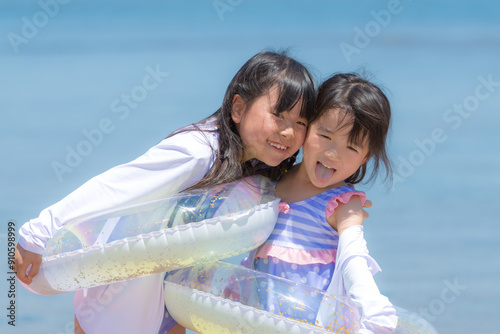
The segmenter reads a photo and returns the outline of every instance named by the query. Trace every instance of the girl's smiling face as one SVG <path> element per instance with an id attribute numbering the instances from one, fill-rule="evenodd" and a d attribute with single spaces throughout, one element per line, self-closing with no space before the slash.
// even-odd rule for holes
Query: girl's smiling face
<path id="1" fill-rule="evenodd" d="M 233 99 L 233 106 L 231 115 L 244 145 L 244 162 L 252 159 L 256 159 L 270 166 L 276 166 L 299 150 L 303 144 L 307 130 L 307 122 L 304 118 L 300 117 L 301 101 L 299 100 L 291 110 L 278 112 L 275 108 L 278 98 L 278 91 L 276 87 L 272 87 L 268 93 L 258 98 L 250 106 L 239 95 L 235 95 Z"/>
<path id="2" fill-rule="evenodd" d="M 369 158 L 369 149 L 367 140 L 365 139 L 361 142 L 354 143 L 349 140 L 349 135 L 352 128 L 349 117 L 341 118 L 343 113 L 338 110 L 330 110 L 321 117 L 310 125 L 304 145 L 303 152 L 303 159 L 299 168 L 303 170 L 307 175 L 312 184 L 318 188 L 323 188 L 334 186 L 343 181 L 356 172 Z"/>

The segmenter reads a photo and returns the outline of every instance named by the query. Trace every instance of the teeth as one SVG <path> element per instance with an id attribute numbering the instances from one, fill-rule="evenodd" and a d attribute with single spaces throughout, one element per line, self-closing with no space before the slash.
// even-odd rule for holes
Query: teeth
<path id="1" fill-rule="evenodd" d="M 288 148 L 285 146 L 269 142 L 270 145 L 277 148 L 281 150 L 285 150 Z"/>
<path id="2" fill-rule="evenodd" d="M 321 165 L 328 169 L 335 169 L 332 167 L 327 166 L 321 162 L 320 163 Z"/>

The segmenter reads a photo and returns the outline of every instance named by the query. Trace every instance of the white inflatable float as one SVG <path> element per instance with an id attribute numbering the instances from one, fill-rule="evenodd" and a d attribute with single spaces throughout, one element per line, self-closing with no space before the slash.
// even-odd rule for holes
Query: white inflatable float
<path id="1" fill-rule="evenodd" d="M 278 213 L 278 202 L 272 184 L 267 178 L 256 176 L 234 183 L 188 192 L 142 204 L 89 217 L 66 224 L 49 242 L 38 274 L 27 288 L 35 293 L 44 294 L 54 294 L 116 282 L 186 267 L 230 257 L 247 252 L 257 247 L 265 241 L 273 230 Z"/>
<path id="2" fill-rule="evenodd" d="M 322 291 L 278 277 L 224 262 L 214 262 L 169 273 L 164 283 L 164 298 L 170 316 L 183 326 L 195 332 L 206 334 L 223 334 L 227 333 L 250 334 L 308 334 L 331 333 L 357 333 L 359 329 L 359 315 L 357 310 L 348 299 L 328 295 Z M 398 324 L 396 334 L 438 334 L 432 325 L 419 316 L 397 307 Z M 318 319 L 318 307 L 327 303 L 332 312 L 327 321 Z M 274 305 L 279 305 L 279 309 L 270 309 L 266 303 L 272 298 Z"/>

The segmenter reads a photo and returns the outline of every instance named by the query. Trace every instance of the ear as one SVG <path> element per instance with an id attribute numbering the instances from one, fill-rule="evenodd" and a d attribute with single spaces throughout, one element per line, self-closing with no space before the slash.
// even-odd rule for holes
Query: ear
<path id="1" fill-rule="evenodd" d="M 370 153 L 369 155 L 368 153 L 367 155 L 364 159 L 363 158 L 362 165 L 367 163 L 371 157 Z"/>
<path id="2" fill-rule="evenodd" d="M 245 108 L 245 103 L 243 99 L 239 94 L 235 94 L 232 101 L 231 115 L 232 119 L 235 124 L 239 124 L 241 121 Z"/>

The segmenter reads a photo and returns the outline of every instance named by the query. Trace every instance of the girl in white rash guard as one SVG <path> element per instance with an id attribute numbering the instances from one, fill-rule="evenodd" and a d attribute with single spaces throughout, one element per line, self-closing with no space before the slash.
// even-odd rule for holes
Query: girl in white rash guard
<path id="1" fill-rule="evenodd" d="M 316 103 L 317 116 L 310 124 L 304 145 L 302 162 L 292 167 L 277 183 L 277 193 L 283 202 L 279 205 L 283 210 L 279 215 L 274 229 L 267 241 L 257 249 L 252 265 L 258 270 L 295 281 L 340 296 L 349 296 L 360 310 L 362 333 L 385 333 L 394 331 L 397 321 L 394 308 L 387 298 L 380 293 L 371 275 L 380 269 L 375 261 L 370 257 L 364 243 L 362 227 L 363 217 L 362 204 L 367 196 L 347 185 L 359 183 L 366 176 L 368 160 L 372 160 L 372 177 L 376 176 L 380 163 L 385 165 L 389 177 L 391 169 L 385 148 L 386 137 L 390 123 L 390 105 L 385 95 L 378 87 L 354 74 L 338 74 L 325 81 L 319 88 Z M 292 306 L 275 299 L 272 291 L 261 293 L 260 304 L 277 314 L 288 311 L 287 316 L 308 321 L 328 327 L 333 310 L 312 297 L 308 308 L 294 310 Z M 310 309 L 319 309 L 318 314 L 311 313 Z"/>
<path id="2" fill-rule="evenodd" d="M 231 81 L 225 94 L 222 107 L 211 116 L 201 122 L 178 130 L 136 160 L 113 168 L 93 178 L 59 202 L 42 211 L 39 217 L 21 226 L 19 242 L 16 246 L 16 270 L 21 281 L 29 285 L 38 272 L 43 252 L 48 240 L 69 221 L 114 208 L 138 203 L 178 193 L 187 189 L 196 189 L 234 181 L 249 175 L 262 174 L 274 179 L 293 164 L 306 135 L 308 121 L 313 118 L 315 94 L 314 82 L 308 70 L 301 64 L 283 53 L 261 52 L 246 62 Z M 117 333 L 144 334 L 163 332 L 179 333 L 183 331 L 173 320 L 165 318 L 162 290 L 163 273 L 132 280 L 78 291 L 74 297 L 75 321 L 75 333 L 100 334 Z"/>

